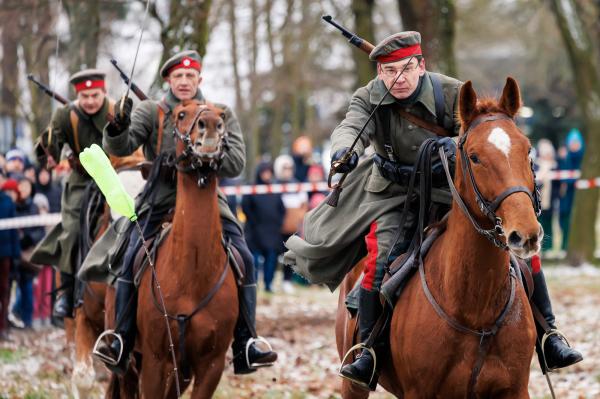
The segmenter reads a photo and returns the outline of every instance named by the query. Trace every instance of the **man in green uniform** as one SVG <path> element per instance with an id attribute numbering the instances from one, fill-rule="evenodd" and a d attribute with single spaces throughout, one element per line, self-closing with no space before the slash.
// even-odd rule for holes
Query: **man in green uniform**
<path id="1" fill-rule="evenodd" d="M 146 159 L 153 161 L 161 154 L 174 154 L 176 145 L 172 132 L 174 127 L 171 118 L 171 112 L 183 100 L 195 99 L 205 101 L 198 87 L 200 83 L 201 59 L 197 51 L 184 51 L 167 60 L 160 70 L 161 75 L 169 84 L 169 91 L 160 102 L 149 100 L 141 102 L 130 117 L 132 103 L 130 99 L 125 100 L 122 114 L 118 112 L 113 123 L 106 124 L 103 143 L 109 153 L 119 156 L 128 155 L 142 144 Z M 245 374 L 255 371 L 257 367 L 272 364 L 278 356 L 272 350 L 261 351 L 253 340 L 251 332 L 254 328 L 256 307 L 256 286 L 253 259 L 245 241 L 242 230 L 227 204 L 226 198 L 220 191 L 218 196 L 223 232 L 242 256 L 245 264 L 245 280 L 239 296 L 248 311 L 249 321 L 252 325 L 248 327 L 241 312 L 235 328 L 233 345 L 235 374 Z M 107 364 L 117 373 L 124 371 L 129 354 L 133 348 L 135 339 L 136 292 L 133 281 L 133 260 L 141 244 L 136 230 L 134 228 L 124 257 L 122 270 L 117 281 L 116 308 L 116 320 L 120 320 L 115 330 L 115 338 L 109 346 L 102 341 L 96 349 Z M 159 175 L 154 187 L 147 198 L 152 198 L 153 208 L 152 212 L 147 211 L 149 204 L 138 204 L 138 213 L 147 235 L 155 232 L 165 213 L 175 205 L 176 183 L 171 172 Z M 214 104 L 224 110 L 229 148 L 225 153 L 218 173 L 220 177 L 235 177 L 241 173 L 245 163 L 245 145 L 237 118 L 230 108 L 221 104 Z M 135 305 L 128 307 L 129 302 Z"/>
<path id="2" fill-rule="evenodd" d="M 77 96 L 76 100 L 56 110 L 48 128 L 40 137 L 35 150 L 37 159 L 41 166 L 52 167 L 55 160 L 59 160 L 63 146 L 67 143 L 72 152 L 68 159 L 72 169 L 64 188 L 61 201 L 61 220 L 38 245 L 32 255 L 31 261 L 35 263 L 56 265 L 60 272 L 62 291 L 53 308 L 53 316 L 61 318 L 72 317 L 74 300 L 74 276 L 77 267 L 78 243 L 80 232 L 80 221 L 81 205 L 85 189 L 92 181 L 79 162 L 78 158 L 80 151 L 93 144 L 102 145 L 102 133 L 108 114 L 112 114 L 114 103 L 107 95 L 105 85 L 105 73 L 96 69 L 86 69 L 74 74 L 69 80 L 74 86 Z"/>
<path id="3" fill-rule="evenodd" d="M 342 192 L 338 209 L 323 205 L 305 217 L 305 240 L 294 235 L 286 244 L 290 251 L 285 258 L 310 280 L 326 283 L 332 288 L 338 285 L 347 270 L 355 264 L 363 254 L 352 248 L 366 248 L 367 256 L 364 277 L 361 283 L 358 305 L 360 339 L 364 344 L 371 333 L 381 311 L 379 294 L 386 266 L 393 260 L 392 254 L 402 253 L 408 248 L 416 227 L 415 214 L 409 213 L 405 226 L 399 226 L 410 173 L 421 143 L 429 138 L 436 138 L 451 160 L 455 155 L 455 143 L 450 137 L 438 137 L 433 131 L 440 127 L 453 136 L 458 136 L 460 125 L 454 118 L 461 81 L 446 76 L 426 71 L 420 45 L 421 40 L 419 32 L 401 32 L 386 38 L 371 51 L 370 59 L 377 62 L 377 77 L 354 93 L 345 119 L 337 126 L 332 135 L 332 166 L 340 173 L 356 170 Z M 364 349 L 354 362 L 341 367 L 340 375 L 363 386 L 373 387 L 372 379 L 375 360 L 370 350 Z M 546 355 L 553 367 L 563 367 L 581 360 L 581 355 L 567 346 L 563 341 L 553 335 L 546 345 Z M 375 116 L 367 125 L 348 162 L 338 163 L 346 154 L 375 107 L 389 88 L 389 92 Z M 451 204 L 448 189 L 433 188 L 432 195 L 433 202 Z M 549 320 L 554 321 L 547 292 L 543 290 L 538 308 L 548 310 L 544 316 Z M 370 143 L 376 152 L 369 160 L 358 164 L 359 157 Z M 331 261 L 337 255 L 347 263 L 334 265 L 334 272 L 329 273 L 322 270 L 331 267 Z M 433 181 L 445 181 L 442 169 L 437 167 Z M 361 240 L 366 232 L 365 244 L 356 241 L 358 235 Z M 413 116 L 421 120 L 417 125 Z"/>

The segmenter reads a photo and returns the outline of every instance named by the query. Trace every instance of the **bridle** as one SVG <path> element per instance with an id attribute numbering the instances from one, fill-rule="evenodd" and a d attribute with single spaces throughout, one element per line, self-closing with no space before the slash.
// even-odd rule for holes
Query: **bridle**
<path id="1" fill-rule="evenodd" d="M 447 159 L 442 148 L 439 151 L 451 191 L 452 195 L 454 199 L 478 232 L 492 242 L 495 246 L 504 250 L 508 249 L 507 244 L 501 239 L 506 235 L 501 221 L 503 220 L 495 213 L 503 201 L 511 195 L 517 193 L 522 192 L 528 195 L 531 200 L 535 212 L 538 217 L 541 212 L 541 202 L 539 188 L 535 181 L 535 173 L 532 159 L 530 165 L 533 176 L 534 189 L 533 194 L 526 186 L 511 186 L 490 201 L 485 198 L 481 193 L 476 182 L 466 148 L 466 142 L 471 131 L 476 127 L 483 123 L 500 120 L 506 120 L 514 123 L 513 119 L 505 114 L 499 113 L 492 113 L 479 116 L 472 122 L 461 137 L 458 144 L 458 149 L 461 157 L 462 171 L 464 179 L 468 176 L 474 191 L 476 201 L 481 211 L 493 224 L 492 229 L 486 229 L 481 226 L 473 216 L 455 187 L 449 171 Z"/>
<path id="2" fill-rule="evenodd" d="M 224 129 L 219 133 L 217 150 L 209 154 L 200 154 L 195 151 L 191 136 L 191 132 L 198 122 L 204 112 L 212 110 L 206 105 L 201 105 L 192 120 L 187 130 L 183 133 L 179 130 L 178 123 L 184 119 L 185 113 L 181 112 L 177 115 L 173 133 L 174 138 L 180 141 L 184 144 L 184 148 L 182 152 L 179 156 L 171 155 L 167 161 L 167 164 L 176 168 L 178 172 L 189 173 L 196 173 L 197 177 L 198 187 L 206 187 L 210 174 L 215 172 L 219 169 L 227 148 L 227 138 L 228 132 Z"/>

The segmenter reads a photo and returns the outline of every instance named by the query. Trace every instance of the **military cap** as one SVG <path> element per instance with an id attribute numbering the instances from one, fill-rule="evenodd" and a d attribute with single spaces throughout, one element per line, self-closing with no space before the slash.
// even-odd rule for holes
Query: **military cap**
<path id="1" fill-rule="evenodd" d="M 74 85 L 76 92 L 89 89 L 98 88 L 105 88 L 105 75 L 106 75 L 103 71 L 96 69 L 86 69 L 73 74 L 70 78 L 70 83 Z"/>
<path id="2" fill-rule="evenodd" d="M 413 31 L 407 31 L 405 32 L 400 32 L 387 37 L 374 47 L 369 56 L 370 60 L 379 62 L 380 63 L 386 63 L 395 62 L 411 56 L 422 55 L 420 44 L 421 42 L 421 36 L 419 32 Z"/>
<path id="3" fill-rule="evenodd" d="M 160 70 L 160 75 L 164 78 L 168 77 L 168 76 L 173 70 L 181 68 L 187 68 L 194 69 L 200 72 L 201 68 L 201 58 L 197 51 L 193 50 L 187 50 L 179 53 L 168 59 L 163 65 Z"/>

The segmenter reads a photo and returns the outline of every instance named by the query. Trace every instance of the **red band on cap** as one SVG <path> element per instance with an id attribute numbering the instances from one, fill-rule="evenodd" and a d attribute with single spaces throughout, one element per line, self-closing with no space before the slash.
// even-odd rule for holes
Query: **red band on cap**
<path id="1" fill-rule="evenodd" d="M 416 44 L 411 46 L 398 49 L 386 55 L 379 56 L 377 59 L 378 62 L 383 63 L 387 63 L 397 61 L 413 55 L 421 55 L 422 53 L 421 49 L 420 44 Z"/>
<path id="2" fill-rule="evenodd" d="M 75 91 L 78 93 L 83 90 L 98 88 L 105 88 L 105 81 L 103 80 L 90 80 L 88 79 L 75 84 L 74 87 L 75 87 Z"/>
<path id="3" fill-rule="evenodd" d="M 169 68 L 167 72 L 167 76 L 173 71 L 176 69 L 183 68 L 194 69 L 200 72 L 201 68 L 201 63 L 193 59 L 188 57 L 184 57 L 181 61 L 180 63 L 176 64 Z"/>

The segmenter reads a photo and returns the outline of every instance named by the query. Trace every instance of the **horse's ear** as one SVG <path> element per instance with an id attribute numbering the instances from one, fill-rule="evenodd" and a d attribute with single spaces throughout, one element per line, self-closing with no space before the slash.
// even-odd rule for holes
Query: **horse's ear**
<path id="1" fill-rule="evenodd" d="M 462 86 L 460 90 L 459 97 L 459 115 L 462 126 L 465 126 L 472 121 L 474 114 L 476 110 L 477 99 L 477 95 L 473 89 L 471 81 L 466 81 Z"/>
<path id="2" fill-rule="evenodd" d="M 521 98 L 520 91 L 517 81 L 511 77 L 508 77 L 505 85 L 503 91 L 502 96 L 499 103 L 502 108 L 511 118 L 515 116 L 521 106 Z"/>

